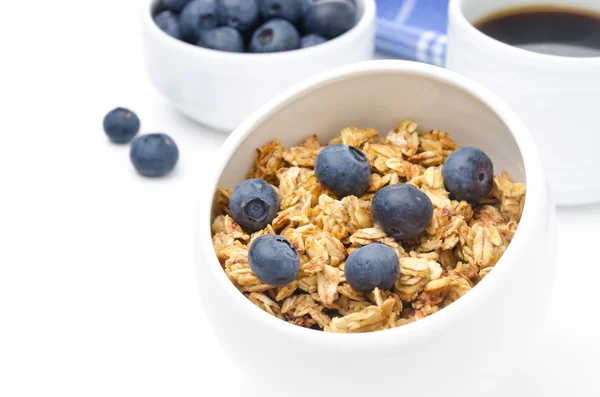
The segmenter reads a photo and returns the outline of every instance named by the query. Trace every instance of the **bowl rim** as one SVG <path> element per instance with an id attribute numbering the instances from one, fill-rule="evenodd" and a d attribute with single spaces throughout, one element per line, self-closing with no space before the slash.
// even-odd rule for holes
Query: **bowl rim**
<path id="1" fill-rule="evenodd" d="M 217 288 L 224 288 L 241 310 L 247 310 L 257 323 L 292 337 L 322 346 L 357 349 L 367 349 L 382 346 L 426 342 L 428 335 L 443 331 L 445 325 L 457 318 L 467 309 L 477 306 L 481 296 L 498 289 L 498 283 L 507 277 L 517 264 L 519 255 L 539 231 L 539 225 L 548 221 L 547 210 L 550 201 L 539 154 L 532 137 L 518 116 L 497 96 L 481 85 L 456 73 L 439 67 L 408 61 L 378 60 L 350 64 L 321 73 L 295 85 L 278 95 L 247 118 L 225 141 L 218 153 L 215 167 L 205 179 L 206 190 L 212 194 L 202 195 L 198 202 L 198 243 L 202 256 L 202 263 L 220 284 Z M 527 184 L 527 195 L 521 220 L 511 243 L 494 268 L 493 275 L 486 277 L 467 294 L 440 311 L 421 320 L 396 328 L 375 332 L 352 334 L 338 334 L 316 331 L 284 322 L 258 308 L 236 289 L 226 275 L 214 253 L 211 230 L 213 199 L 220 178 L 231 157 L 246 139 L 271 116 L 300 98 L 333 83 L 366 75 L 387 74 L 407 74 L 426 78 L 435 83 L 449 85 L 461 90 L 482 103 L 503 121 L 518 146 L 524 167 Z"/>
<path id="2" fill-rule="evenodd" d="M 294 61 L 309 56 L 318 56 L 327 55 L 336 48 L 345 49 L 363 35 L 368 34 L 375 23 L 376 15 L 376 5 L 375 0 L 355 0 L 363 6 L 363 13 L 355 25 L 347 32 L 322 44 L 307 48 L 274 53 L 234 53 L 202 48 L 172 37 L 161 30 L 154 22 L 152 14 L 153 7 L 158 0 L 146 0 L 142 2 L 141 12 L 142 26 L 157 40 L 163 44 L 191 56 L 213 59 L 217 61 L 237 63 L 242 62 L 258 64 L 269 63 L 282 60 Z"/>
<path id="3" fill-rule="evenodd" d="M 465 2 L 471 0 L 450 0 L 448 9 L 449 19 L 449 32 L 452 31 L 452 26 L 455 24 L 469 33 L 471 39 L 478 40 L 490 51 L 512 57 L 519 57 L 525 60 L 530 64 L 545 68 L 554 67 L 570 67 L 575 66 L 584 67 L 588 66 L 593 68 L 595 72 L 600 65 L 600 56 L 590 57 L 574 57 L 553 55 L 534 52 L 513 46 L 500 41 L 485 34 L 475 27 L 474 24 L 467 19 L 463 11 Z M 568 6 L 571 8 L 582 8 L 575 6 Z M 545 3 L 540 1 L 539 6 Z M 507 10 L 512 7 L 506 7 Z M 531 5 L 524 5 L 527 7 Z"/>

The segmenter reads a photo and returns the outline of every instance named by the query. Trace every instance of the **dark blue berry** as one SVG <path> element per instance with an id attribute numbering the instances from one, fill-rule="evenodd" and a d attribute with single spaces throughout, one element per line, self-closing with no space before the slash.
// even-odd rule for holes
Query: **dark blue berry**
<path id="1" fill-rule="evenodd" d="M 253 34 L 250 45 L 250 51 L 256 53 L 266 53 L 279 52 L 293 50 L 300 48 L 300 37 L 298 32 L 294 26 L 286 20 L 280 19 L 272 19 L 257 29 Z"/>
<path id="2" fill-rule="evenodd" d="M 124 108 L 116 108 L 108 113 L 103 120 L 103 127 L 105 132 L 111 141 L 115 143 L 127 143 L 131 141 L 139 131 L 140 127 L 140 120 L 134 112 Z"/>
<path id="3" fill-rule="evenodd" d="M 149 177 L 161 177 L 167 175 L 174 169 L 179 157 L 179 152 L 175 143 L 167 134 L 155 133 L 141 136 L 132 143 L 130 154 L 130 158 L 135 168 L 141 175 Z"/>
<path id="4" fill-rule="evenodd" d="M 306 48 L 315 46 L 327 42 L 327 41 L 328 40 L 321 36 L 313 34 L 308 34 L 310 35 L 303 36 L 301 39 L 301 48 Z"/>
<path id="5" fill-rule="evenodd" d="M 281 18 L 295 24 L 301 19 L 301 9 L 299 0 L 259 0 L 259 7 L 261 15 L 265 20 L 276 18 Z"/>
<path id="6" fill-rule="evenodd" d="M 230 52 L 244 52 L 244 43 L 242 35 L 235 29 L 227 26 L 223 26 L 201 33 L 200 38 L 197 44 L 198 46 L 215 50 Z"/>
<path id="7" fill-rule="evenodd" d="M 315 2 L 307 7 L 304 15 L 303 24 L 304 32 L 308 34 L 316 34 L 331 39 L 338 37 L 349 30 L 355 25 L 357 18 L 357 13 L 356 6 L 349 0 L 321 0 Z"/>
<path id="8" fill-rule="evenodd" d="M 179 19 L 177 15 L 171 11 L 165 10 L 154 16 L 154 20 L 158 27 L 165 32 L 174 38 L 181 39 L 181 35 L 179 23 Z"/>
<path id="9" fill-rule="evenodd" d="M 181 35 L 183 40 L 189 43 L 196 44 L 202 32 L 216 28 L 218 24 L 217 8 L 215 0 L 193 0 L 184 7 L 179 19 Z"/>
<path id="10" fill-rule="evenodd" d="M 260 15 L 258 7 L 257 0 L 216 0 L 219 22 L 222 25 L 229 26 L 238 30 L 243 33 L 247 32 L 253 28 L 258 24 Z"/>
<path id="11" fill-rule="evenodd" d="M 412 185 L 400 183 L 394 185 L 388 186 L 378 191 L 372 199 L 371 214 L 374 221 L 387 235 L 398 240 L 410 239 L 416 237 L 426 229 L 431 222 L 433 213 L 433 206 L 431 201 L 427 195 Z"/>
<path id="12" fill-rule="evenodd" d="M 351 195 L 359 197 L 363 195 L 369 186 L 371 172 L 368 161 L 364 153 L 358 149 L 347 145 L 328 145 L 321 151 L 317 157 L 314 168 L 316 177 L 320 182 L 334 193 L 339 198 Z"/>
<path id="13" fill-rule="evenodd" d="M 472 204 L 476 204 L 491 192 L 493 185 L 493 177 L 494 173 L 492 161 L 484 152 L 479 149 L 472 147 L 461 147 L 449 155 L 442 168 L 442 174 L 446 190 L 449 192 L 452 199 L 460 201 L 464 200 Z"/>
<path id="14" fill-rule="evenodd" d="M 345 276 L 348 283 L 354 290 L 362 292 L 369 292 L 376 288 L 383 290 L 391 289 L 400 275 L 400 267 L 398 255 L 393 249 L 380 243 L 373 243 L 357 249 L 350 254 L 345 264 L 344 269 Z"/>
<path id="15" fill-rule="evenodd" d="M 263 235 L 254 240 L 250 246 L 248 257 L 250 267 L 253 272 L 260 281 L 270 286 L 279 287 L 285 286 L 295 280 L 300 270 L 300 260 L 298 252 L 292 244 L 284 237 L 277 235 Z"/>
<path id="16" fill-rule="evenodd" d="M 181 12 L 183 9 L 191 0 L 160 0 L 159 5 L 160 8 L 163 9 L 170 10 L 177 13 Z"/>
<path id="17" fill-rule="evenodd" d="M 248 232 L 254 232 L 262 229 L 268 225 L 278 214 L 280 207 L 280 200 L 278 194 L 273 187 L 262 179 L 255 178 L 246 180 L 237 186 L 230 197 L 229 206 L 232 218 Z"/>

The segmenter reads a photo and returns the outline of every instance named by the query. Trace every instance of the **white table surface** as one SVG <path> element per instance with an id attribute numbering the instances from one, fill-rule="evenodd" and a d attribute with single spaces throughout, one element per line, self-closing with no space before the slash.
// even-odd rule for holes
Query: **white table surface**
<path id="1" fill-rule="evenodd" d="M 153 90 L 143 74 L 138 27 L 138 1 L 123 0 L 46 2 L 36 1 L 6 3 L 1 33 L 4 54 L 0 76 L 0 95 L 3 105 L 0 118 L 0 391 L 0 396 L 149 396 L 260 395 L 259 388 L 248 383 L 228 359 L 214 337 L 200 305 L 193 266 L 196 198 L 203 193 L 202 180 L 225 136 L 202 127 L 179 115 Z M 600 262 L 596 252 L 600 227 L 600 205 L 559 210 L 560 243 L 558 281 L 546 329 L 535 346 L 536 354 L 530 360 L 514 364 L 519 370 L 492 395 L 563 396 L 599 396 L 600 314 L 597 303 L 600 292 Z M 127 146 L 110 145 L 101 128 L 103 114 L 117 105 L 134 109 L 141 118 L 143 132 L 162 131 L 171 135 L 180 147 L 181 161 L 175 173 L 165 180 L 149 180 L 138 177 L 129 162 Z M 537 310 L 523 302 L 522 310 Z"/>

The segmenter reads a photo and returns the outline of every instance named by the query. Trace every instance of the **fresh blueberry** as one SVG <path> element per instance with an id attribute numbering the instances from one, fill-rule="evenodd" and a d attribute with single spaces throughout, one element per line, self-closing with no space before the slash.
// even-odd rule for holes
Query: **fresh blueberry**
<path id="1" fill-rule="evenodd" d="M 262 229 L 268 225 L 278 214 L 280 207 L 280 200 L 278 194 L 273 187 L 262 179 L 255 178 L 246 180 L 237 186 L 233 192 L 230 198 L 229 206 L 232 218 L 247 231 L 254 232 Z"/>
<path id="2" fill-rule="evenodd" d="M 199 39 L 201 32 L 213 29 L 218 26 L 217 8 L 215 0 L 193 0 L 185 6 L 179 18 L 180 26 L 181 36 L 184 41 L 195 44 Z"/>
<path id="3" fill-rule="evenodd" d="M 354 290 L 362 292 L 369 292 L 376 288 L 383 290 L 389 289 L 394 285 L 400 274 L 400 267 L 398 255 L 393 249 L 380 243 L 373 243 L 357 249 L 350 254 L 345 264 L 344 269 L 345 276 L 348 283 Z"/>
<path id="4" fill-rule="evenodd" d="M 165 32 L 174 38 L 181 39 L 181 35 L 178 17 L 176 14 L 169 10 L 165 10 L 154 16 L 154 20 L 158 27 Z"/>
<path id="5" fill-rule="evenodd" d="M 159 8 L 169 10 L 177 13 L 181 12 L 183 9 L 191 0 L 160 0 L 159 4 Z"/>
<path id="6" fill-rule="evenodd" d="M 167 175 L 174 169 L 179 157 L 179 152 L 175 143 L 167 134 L 155 133 L 141 136 L 132 143 L 130 154 L 130 158 L 135 168 L 141 175 L 149 177 L 159 177 Z"/>
<path id="7" fill-rule="evenodd" d="M 300 260 L 299 255 L 295 247 L 284 237 L 277 235 L 263 235 L 254 240 L 250 246 L 248 254 L 248 259 L 250 267 L 253 272 L 260 281 L 270 286 L 279 287 L 285 286 L 295 280 L 300 270 Z"/>
<path id="8" fill-rule="evenodd" d="M 356 6 L 349 0 L 321 0 L 315 2 L 307 7 L 304 16 L 303 24 L 304 32 L 308 34 L 316 34 L 331 39 L 338 37 L 349 30 L 356 24 L 357 14 Z"/>
<path id="9" fill-rule="evenodd" d="M 286 20 L 280 19 L 272 19 L 257 29 L 252 36 L 250 47 L 250 51 L 254 53 L 266 53 L 279 52 L 293 50 L 300 48 L 300 37 L 298 32 L 294 26 Z"/>
<path id="10" fill-rule="evenodd" d="M 223 26 L 201 33 L 200 38 L 197 44 L 198 46 L 215 50 L 230 52 L 244 52 L 244 43 L 242 35 L 235 29 L 227 26 Z"/>
<path id="11" fill-rule="evenodd" d="M 256 26 L 259 21 L 259 12 L 257 0 L 216 0 L 219 22 L 222 25 L 226 25 L 236 29 L 243 33 L 247 32 Z"/>
<path id="12" fill-rule="evenodd" d="M 336 144 L 327 146 L 321 151 L 317 157 L 314 168 L 317 179 L 340 198 L 351 195 L 359 197 L 363 195 L 369 186 L 371 172 L 368 161 L 364 153 L 358 149 L 347 145 Z"/>
<path id="13" fill-rule="evenodd" d="M 294 24 L 298 22 L 301 17 L 301 9 L 299 0 L 259 0 L 259 7 L 261 15 L 265 20 L 276 18 L 282 18 Z"/>
<path id="14" fill-rule="evenodd" d="M 310 35 L 303 36 L 301 39 L 301 48 L 306 48 L 311 47 L 322 44 L 326 42 L 328 40 L 321 36 L 313 34 L 308 34 Z"/>
<path id="15" fill-rule="evenodd" d="M 134 112 L 124 108 L 116 108 L 108 113 L 103 120 L 103 127 L 105 132 L 111 141 L 115 143 L 127 143 L 131 141 L 139 131 L 140 127 L 140 120 Z"/>
<path id="16" fill-rule="evenodd" d="M 378 191 L 373 197 L 371 207 L 371 214 L 374 221 L 387 235 L 398 240 L 410 239 L 416 237 L 428 227 L 432 219 L 433 211 L 433 206 L 431 201 L 428 196 L 412 185 L 400 183 L 394 185 L 388 186 Z"/>
<path id="17" fill-rule="evenodd" d="M 492 189 L 494 171 L 491 159 L 481 150 L 473 147 L 461 147 L 449 155 L 442 168 L 442 174 L 445 186 L 452 199 L 460 201 L 464 200 L 472 204 L 476 204 L 482 199 L 487 196 Z"/>

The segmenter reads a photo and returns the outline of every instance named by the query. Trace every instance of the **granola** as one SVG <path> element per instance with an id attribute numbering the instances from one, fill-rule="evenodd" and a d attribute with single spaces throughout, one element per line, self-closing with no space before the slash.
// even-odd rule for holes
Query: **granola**
<path id="1" fill-rule="evenodd" d="M 374 129 L 346 128 L 331 143 L 341 143 L 361 149 L 368 158 L 372 173 L 368 190 L 362 197 L 347 196 L 340 200 L 317 180 L 313 169 L 316 158 L 323 147 L 315 135 L 310 137 L 301 145 L 287 149 L 277 139 L 258 148 L 254 167 L 248 174 L 249 178 L 261 178 L 273 185 L 278 192 L 281 204 L 277 217 L 264 229 L 249 235 L 231 218 L 228 205 L 232 190 L 220 187 L 215 195 L 219 215 L 214 219 L 212 227 L 214 249 L 223 269 L 233 284 L 254 304 L 273 316 L 296 325 L 330 332 L 347 333 L 375 331 L 402 326 L 435 313 L 463 296 L 491 271 L 509 245 L 516 231 L 525 200 L 525 184 L 513 182 L 506 172 L 494 176 L 494 186 L 489 195 L 476 206 L 453 200 L 445 189 L 441 171 L 445 160 L 457 147 L 448 134 L 440 131 L 419 132 L 417 124 L 407 119 L 382 138 Z M 386 186 L 402 182 L 412 184 L 431 199 L 434 209 L 431 224 L 419 237 L 397 242 L 374 224 L 370 214 L 371 200 L 375 192 Z M 385 291 L 377 289 L 367 294 L 353 290 L 346 281 L 344 272 L 345 260 L 353 250 L 376 241 L 394 249 L 400 259 L 400 274 L 393 288 Z M 300 258 L 300 271 L 295 281 L 283 287 L 272 287 L 261 282 L 253 273 L 248 262 L 248 250 L 254 239 L 265 234 L 279 234 L 287 238 L 298 251 Z"/>

